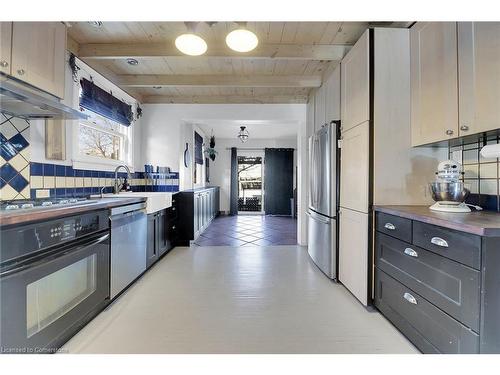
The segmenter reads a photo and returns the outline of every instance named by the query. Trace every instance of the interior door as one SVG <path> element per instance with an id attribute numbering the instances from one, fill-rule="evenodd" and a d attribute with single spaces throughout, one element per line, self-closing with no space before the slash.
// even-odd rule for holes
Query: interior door
<path id="1" fill-rule="evenodd" d="M 459 110 L 460 136 L 500 128 L 500 113 L 499 109 L 500 101 L 500 22 L 458 22 L 458 58 L 459 80 Z"/>
<path id="2" fill-rule="evenodd" d="M 365 213 L 369 212 L 369 148 L 369 121 L 341 133 L 342 134 L 341 160 L 340 197 L 340 206 L 346 208 Z"/>
<path id="3" fill-rule="evenodd" d="M 457 77 L 457 35 L 456 22 L 419 22 L 410 29 L 410 59 L 411 97 L 411 115 L 412 145 L 415 146 L 453 138 L 458 136 L 458 100 Z"/>
<path id="4" fill-rule="evenodd" d="M 363 305 L 367 305 L 368 295 L 368 214 L 362 213 L 347 209 L 341 207 L 339 219 L 339 280 Z"/>

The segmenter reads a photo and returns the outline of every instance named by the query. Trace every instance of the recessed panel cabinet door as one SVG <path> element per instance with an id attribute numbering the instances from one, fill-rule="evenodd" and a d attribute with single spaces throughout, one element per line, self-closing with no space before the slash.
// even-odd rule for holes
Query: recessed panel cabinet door
<path id="1" fill-rule="evenodd" d="M 367 305 L 368 295 L 368 214 L 358 212 L 347 209 L 341 208 L 339 219 L 340 228 L 339 241 L 339 280 L 363 305 Z"/>
<path id="2" fill-rule="evenodd" d="M 326 108 L 326 122 L 330 123 L 329 122 L 333 120 L 340 120 L 341 118 L 340 108 L 341 104 L 340 95 L 341 97 L 341 76 L 340 72 L 341 68 L 339 64 L 330 75 L 327 79 L 326 84 L 325 104 Z"/>
<path id="3" fill-rule="evenodd" d="M 7 74 L 10 74 L 11 66 L 11 58 L 12 26 L 12 22 L 0 22 L 0 71 Z"/>
<path id="4" fill-rule="evenodd" d="M 323 85 L 317 89 L 315 96 L 315 114 L 314 119 L 315 127 L 315 131 L 317 131 L 324 125 L 326 121 L 325 116 L 325 98 L 326 88 L 324 82 Z"/>
<path id="5" fill-rule="evenodd" d="M 500 22 L 458 22 L 458 53 L 459 83 L 459 115 L 460 135 L 466 135 L 500 128 Z"/>
<path id="6" fill-rule="evenodd" d="M 340 193 L 340 206 L 346 208 L 361 212 L 368 213 L 369 205 L 369 121 L 350 129 L 342 132 L 341 162 Z"/>
<path id="7" fill-rule="evenodd" d="M 341 106 L 342 126 L 343 130 L 347 130 L 364 122 L 370 120 L 370 87 L 369 64 L 369 34 L 367 30 L 343 59 L 341 63 L 341 91 L 342 95 Z"/>
<path id="8" fill-rule="evenodd" d="M 457 36 L 456 23 L 448 22 L 419 22 L 410 29 L 410 68 L 411 90 L 411 119 L 412 141 L 413 146 L 446 140 L 458 136 L 458 100 L 457 77 Z"/>
<path id="9" fill-rule="evenodd" d="M 64 24 L 60 22 L 13 22 L 12 51 L 12 75 L 17 78 L 58 97 L 63 99 L 64 93 L 65 61 L 66 41 L 66 28 Z"/>

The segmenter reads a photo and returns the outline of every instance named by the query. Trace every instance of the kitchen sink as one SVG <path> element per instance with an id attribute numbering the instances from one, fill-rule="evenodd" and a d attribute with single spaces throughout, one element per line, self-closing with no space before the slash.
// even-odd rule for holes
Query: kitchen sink
<path id="1" fill-rule="evenodd" d="M 165 192 L 121 192 L 118 194 L 103 194 L 103 197 L 109 198 L 118 197 L 116 198 L 127 197 L 142 197 L 146 198 L 146 210 L 148 214 L 156 212 L 172 206 L 172 197 L 173 193 Z M 93 195 L 92 198 L 100 197 L 100 195 Z"/>

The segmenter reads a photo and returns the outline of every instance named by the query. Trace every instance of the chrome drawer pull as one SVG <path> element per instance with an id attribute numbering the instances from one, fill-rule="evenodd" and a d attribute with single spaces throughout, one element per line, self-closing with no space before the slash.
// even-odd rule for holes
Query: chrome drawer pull
<path id="1" fill-rule="evenodd" d="M 407 292 L 405 293 L 404 293 L 403 297 L 409 302 L 416 305 L 417 303 L 417 301 L 414 296 Z"/>
<path id="2" fill-rule="evenodd" d="M 447 241 L 439 237 L 434 237 L 431 239 L 431 243 L 441 247 L 448 247 L 448 245 Z"/>
<path id="3" fill-rule="evenodd" d="M 409 256 L 417 258 L 418 257 L 418 253 L 414 250 L 410 248 L 406 248 L 404 251 L 405 254 Z"/>
<path id="4" fill-rule="evenodd" d="M 394 225 L 391 223 L 387 223 L 384 225 L 384 229 L 385 228 L 389 230 L 394 230 L 396 229 L 395 225 Z"/>

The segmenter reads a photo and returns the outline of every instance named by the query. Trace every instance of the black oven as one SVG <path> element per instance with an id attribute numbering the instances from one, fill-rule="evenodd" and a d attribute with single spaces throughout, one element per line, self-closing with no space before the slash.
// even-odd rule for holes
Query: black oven
<path id="1" fill-rule="evenodd" d="M 0 233 L 0 349 L 2 353 L 47 353 L 54 352 L 89 320 L 109 303 L 109 270 L 110 259 L 109 218 L 108 211 L 103 210 L 40 223 L 3 228 Z"/>

